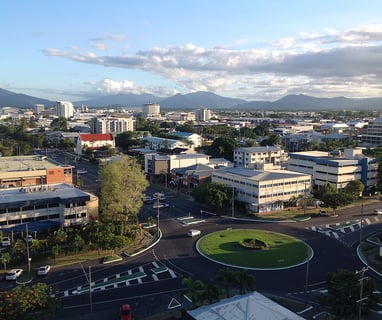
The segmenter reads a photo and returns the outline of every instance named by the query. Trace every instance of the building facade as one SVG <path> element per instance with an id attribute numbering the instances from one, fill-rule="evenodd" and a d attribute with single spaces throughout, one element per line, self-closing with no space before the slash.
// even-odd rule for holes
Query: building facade
<path id="1" fill-rule="evenodd" d="M 243 147 L 235 149 L 233 158 L 234 166 L 240 168 L 249 168 L 260 169 L 266 164 L 272 164 L 275 166 L 279 166 L 285 162 L 286 162 L 288 156 L 280 147 L 272 146 L 266 146 L 264 147 Z"/>
<path id="2" fill-rule="evenodd" d="M 212 182 L 224 183 L 227 187 L 234 188 L 235 196 L 235 200 L 245 203 L 248 210 L 259 213 L 279 210 L 283 208 L 285 203 L 289 202 L 293 198 L 302 197 L 306 196 L 310 189 L 311 185 L 311 175 L 284 170 L 278 170 L 262 171 L 245 168 L 227 168 L 218 170 L 212 171 Z"/>
<path id="3" fill-rule="evenodd" d="M 90 199 L 90 195 L 82 191 L 67 184 L 53 184 L 49 185 L 30 186 L 19 188 L 11 188 L 1 191 L 0 204 L 0 230 L 6 233 L 18 226 L 26 224 L 37 224 L 48 221 L 59 226 L 66 226 L 84 224 L 88 222 L 88 216 L 87 203 Z"/>
<path id="4" fill-rule="evenodd" d="M 100 118 L 93 118 L 89 120 L 90 132 L 93 133 L 103 133 L 101 134 L 107 133 L 116 134 L 128 131 L 134 131 L 134 122 L 133 118 L 127 117 L 104 117 Z"/>
<path id="5" fill-rule="evenodd" d="M 378 167 L 378 162 L 376 158 L 370 158 L 363 155 L 361 149 L 345 149 L 344 154 L 339 154 L 315 151 L 290 153 L 287 165 L 287 169 L 293 171 L 308 174 L 312 176 L 312 182 L 315 187 L 319 188 L 327 183 L 331 184 L 341 191 L 351 180 L 359 180 L 364 184 L 366 192 L 377 183 Z"/>
<path id="6" fill-rule="evenodd" d="M 115 142 L 112 134 L 79 134 L 79 136 L 77 140 L 76 151 L 75 149 L 76 154 L 81 155 L 82 151 L 85 147 L 90 148 L 93 150 L 97 150 L 103 147 L 108 146 L 112 148 L 115 148 Z"/>
<path id="7" fill-rule="evenodd" d="M 4 188 L 21 187 L 41 185 L 47 184 L 64 183 L 71 185 L 73 184 L 73 167 L 70 165 L 59 165 L 49 160 L 46 156 L 40 155 L 32 155 L 28 156 L 0 157 L 0 188 Z"/>
<path id="8" fill-rule="evenodd" d="M 56 115 L 59 117 L 63 117 L 67 119 L 73 117 L 74 113 L 74 107 L 72 103 L 67 101 L 57 101 L 55 106 L 56 110 Z"/>
<path id="9" fill-rule="evenodd" d="M 364 131 L 362 135 L 361 141 L 363 146 L 370 147 L 382 145 L 382 118 L 377 118 L 369 121 L 368 125 Z"/>
<path id="10" fill-rule="evenodd" d="M 147 103 L 142 105 L 142 116 L 146 118 L 156 118 L 154 119 L 160 118 L 160 105 L 157 103 Z"/>

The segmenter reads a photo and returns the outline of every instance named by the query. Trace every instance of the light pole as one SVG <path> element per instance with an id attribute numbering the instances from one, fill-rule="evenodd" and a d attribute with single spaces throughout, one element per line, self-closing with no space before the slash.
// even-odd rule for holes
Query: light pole
<path id="1" fill-rule="evenodd" d="M 28 271 L 30 274 L 31 264 L 31 260 L 29 250 L 29 245 L 28 228 L 28 224 L 26 224 L 26 239 L 25 237 L 26 243 L 27 254 L 28 266 Z"/>
<path id="2" fill-rule="evenodd" d="M 84 268 L 84 267 L 80 261 L 79 263 L 81 266 L 87 282 L 88 282 L 89 288 L 89 302 L 90 312 L 91 314 L 93 309 L 92 306 L 92 286 L 91 281 L 92 283 L 91 274 L 91 266 L 87 267 L 89 268 L 88 271 L 89 269 L 88 275 L 86 272 Z"/>
<path id="3" fill-rule="evenodd" d="M 159 227 L 160 211 L 159 202 L 159 198 L 160 196 L 158 191 L 157 198 L 157 235 L 158 239 L 160 235 Z"/>
<path id="4" fill-rule="evenodd" d="M 364 297 L 363 299 L 363 281 L 368 278 L 366 277 L 364 277 L 364 273 L 368 270 L 368 267 L 365 267 L 360 270 L 361 271 L 356 271 L 356 274 L 361 273 L 361 278 L 359 279 L 360 283 L 360 295 L 359 300 L 355 301 L 359 304 L 358 306 L 358 310 L 359 314 L 358 315 L 358 319 L 361 320 L 362 316 L 362 303 L 363 301 L 368 299 L 368 297 Z"/>
<path id="5" fill-rule="evenodd" d="M 360 229 L 360 234 L 359 232 L 360 238 L 359 240 L 360 244 L 359 243 L 360 248 L 359 248 L 361 251 L 362 240 L 362 236 L 363 222 L 364 206 L 363 195 L 361 191 L 360 195 L 361 199 L 361 212 Z"/>
<path id="6" fill-rule="evenodd" d="M 234 190 L 235 188 L 233 184 L 232 187 L 232 217 L 234 217 L 234 213 L 235 199 L 235 195 Z"/>
<path id="7" fill-rule="evenodd" d="M 309 268 L 310 252 L 309 247 L 307 247 L 307 253 L 306 270 L 305 287 L 305 305 L 307 305 L 307 292 L 308 288 L 309 272 Z"/>

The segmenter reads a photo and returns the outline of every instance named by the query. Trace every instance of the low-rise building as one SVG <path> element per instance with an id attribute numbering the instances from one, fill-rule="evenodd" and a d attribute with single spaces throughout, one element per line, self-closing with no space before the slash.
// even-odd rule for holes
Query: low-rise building
<path id="1" fill-rule="evenodd" d="M 234 189 L 235 193 L 235 199 L 246 204 L 247 209 L 259 213 L 283 209 L 285 203 L 289 202 L 293 198 L 306 197 L 311 185 L 311 175 L 284 170 L 256 170 L 245 168 L 228 168 L 218 170 L 212 171 L 212 182 L 217 182 L 222 183 Z"/>
<path id="2" fill-rule="evenodd" d="M 82 224 L 88 222 L 88 214 L 87 203 L 90 199 L 90 195 L 68 184 L 45 184 L 37 186 L 29 186 L 18 188 L 3 189 L 0 193 L 0 230 L 6 233 L 21 225 L 30 224 L 36 224 L 49 221 L 60 226 L 66 226 Z"/>
<path id="3" fill-rule="evenodd" d="M 358 148 L 354 149 L 345 149 L 344 153 L 338 152 L 326 152 L 314 151 L 290 153 L 287 165 L 287 169 L 293 171 L 308 174 L 312 176 L 312 182 L 315 187 L 319 188 L 328 183 L 334 185 L 338 190 L 342 190 L 351 180 L 360 180 L 364 185 L 366 191 L 377 183 L 378 167 L 378 163 L 377 159 L 368 157 L 362 154 L 362 149 Z"/>
<path id="4" fill-rule="evenodd" d="M 73 182 L 73 167 L 70 165 L 62 165 L 57 163 L 43 155 L 30 155 L 26 156 L 0 157 L 0 188 L 21 187 L 30 186 L 59 183 L 66 183 L 72 186 Z"/>
<path id="5" fill-rule="evenodd" d="M 253 168 L 260 169 L 265 164 L 272 164 L 276 166 L 279 166 L 285 162 L 286 162 L 288 156 L 280 147 L 274 146 L 266 146 L 262 147 L 241 147 L 234 150 L 234 157 L 233 161 L 235 167 L 242 168 Z"/>
<path id="6" fill-rule="evenodd" d="M 112 148 L 115 148 L 115 143 L 114 138 L 112 134 L 106 133 L 108 134 L 79 134 L 79 136 L 77 140 L 76 151 L 75 149 L 76 154 L 81 155 L 83 150 L 85 147 L 90 148 L 93 150 L 97 150 L 101 148 L 102 147 L 108 146 Z"/>

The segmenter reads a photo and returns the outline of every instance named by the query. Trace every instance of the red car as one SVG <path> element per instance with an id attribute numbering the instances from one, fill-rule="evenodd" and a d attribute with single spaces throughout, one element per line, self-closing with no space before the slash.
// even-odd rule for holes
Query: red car
<path id="1" fill-rule="evenodd" d="M 132 315 L 131 308 L 130 304 L 123 304 L 120 308 L 119 317 L 120 315 L 120 320 L 132 320 Z"/>

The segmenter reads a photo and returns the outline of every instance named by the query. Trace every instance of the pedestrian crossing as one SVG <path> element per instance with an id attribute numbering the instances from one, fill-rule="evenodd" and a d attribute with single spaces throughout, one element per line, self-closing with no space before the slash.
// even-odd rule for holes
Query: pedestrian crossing
<path id="1" fill-rule="evenodd" d="M 360 230 L 361 226 L 361 220 L 362 222 L 362 227 L 381 221 L 378 216 L 368 217 L 362 219 L 358 219 L 341 222 L 333 224 L 327 224 L 323 225 L 313 226 L 306 227 L 306 229 L 316 232 L 318 232 L 328 237 L 333 238 L 337 240 L 341 240 L 344 235 Z"/>
<path id="2" fill-rule="evenodd" d="M 159 264 L 156 260 L 148 264 L 132 269 L 128 270 L 125 272 L 101 279 L 96 280 L 91 282 L 91 286 L 87 283 L 77 287 L 57 293 L 53 296 L 58 297 L 66 297 L 85 293 L 89 291 L 89 287 L 94 292 L 128 286 L 140 284 L 147 282 L 168 280 L 169 279 L 177 278 L 181 275 L 179 275 L 171 269 L 164 265 Z"/>

